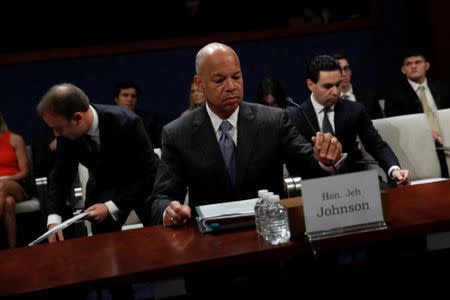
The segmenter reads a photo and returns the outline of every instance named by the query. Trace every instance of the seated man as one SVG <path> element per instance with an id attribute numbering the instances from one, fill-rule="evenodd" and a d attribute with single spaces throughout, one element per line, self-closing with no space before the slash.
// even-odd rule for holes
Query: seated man
<path id="1" fill-rule="evenodd" d="M 425 112 L 433 132 L 433 137 L 438 144 L 442 145 L 442 139 L 433 112 L 438 109 L 450 108 L 450 92 L 449 83 L 444 81 L 435 81 L 428 79 L 426 75 L 430 67 L 430 63 L 422 53 L 414 51 L 405 55 L 401 69 L 402 72 L 405 76 L 398 86 L 394 87 L 386 97 L 385 110 L 386 117 L 420 113 Z"/>
<path id="2" fill-rule="evenodd" d="M 153 195 L 147 205 L 152 206 L 152 223 L 164 223 L 168 226 L 185 224 L 192 216 L 191 207 L 206 204 L 252 198 L 257 197 L 257 191 L 264 188 L 281 195 L 283 191 L 283 162 L 291 165 L 292 175 L 299 175 L 305 178 L 324 176 L 332 172 L 332 164 L 338 165 L 341 161 L 341 144 L 330 134 L 318 133 L 314 138 L 314 148 L 303 138 L 289 121 L 285 111 L 281 109 L 251 103 L 243 102 L 243 77 L 238 56 L 231 47 L 218 43 L 213 43 L 205 46 L 197 53 L 195 82 L 200 90 L 204 92 L 207 101 L 205 105 L 163 127 L 162 158 L 165 164 L 161 164 Z M 189 191 L 189 206 L 181 205 L 180 201 L 185 198 L 187 187 Z"/>
<path id="3" fill-rule="evenodd" d="M 332 133 L 341 141 L 343 150 L 348 156 L 342 171 L 347 172 L 361 171 L 361 167 L 354 163 L 362 158 L 361 153 L 358 147 L 357 137 L 358 135 L 365 148 L 378 162 L 389 178 L 395 181 L 397 185 L 410 183 L 410 174 L 408 170 L 402 170 L 399 166 L 399 161 L 387 143 L 384 142 L 374 127 L 370 118 L 362 104 L 341 98 L 340 95 L 341 91 L 342 71 L 339 64 L 333 57 L 326 55 L 316 56 L 307 66 L 307 88 L 312 92 L 310 98 L 302 103 L 301 108 L 295 107 L 287 107 L 287 113 L 302 135 L 308 139 L 315 136 L 318 130 Z M 381 187 L 388 187 L 383 183 Z"/>
<path id="4" fill-rule="evenodd" d="M 341 98 L 342 98 L 361 103 L 365 108 L 371 119 L 383 118 L 383 112 L 375 94 L 371 90 L 364 88 L 360 88 L 351 82 L 352 76 L 352 69 L 348 60 L 346 56 L 337 53 L 332 56 L 338 61 L 341 68 L 342 75 L 341 90 Z"/>
<path id="5" fill-rule="evenodd" d="M 151 141 L 154 148 L 161 148 L 161 124 L 160 120 L 158 116 L 155 112 L 149 111 L 144 111 L 137 108 L 137 104 L 140 91 L 139 86 L 135 82 L 129 81 L 121 81 L 116 84 L 114 91 L 114 99 L 117 105 L 128 109 L 132 111 L 138 115 L 142 120 L 145 129 Z"/>

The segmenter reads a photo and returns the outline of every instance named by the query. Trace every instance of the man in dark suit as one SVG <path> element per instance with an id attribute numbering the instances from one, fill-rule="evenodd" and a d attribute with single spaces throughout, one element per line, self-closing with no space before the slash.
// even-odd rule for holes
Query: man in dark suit
<path id="1" fill-rule="evenodd" d="M 407 184 L 410 180 L 409 171 L 400 169 L 398 159 L 387 144 L 382 139 L 373 125 L 371 120 L 364 107 L 361 103 L 343 99 L 340 95 L 341 91 L 342 73 L 340 65 L 333 57 L 326 55 L 320 55 L 311 60 L 307 68 L 307 88 L 312 92 L 311 97 L 302 103 L 303 113 L 298 107 L 288 107 L 287 112 L 290 118 L 302 135 L 308 139 L 314 136 L 317 131 L 332 132 L 342 143 L 343 152 L 348 154 L 342 172 L 352 172 L 361 170 L 360 165 L 354 163 L 362 159 L 361 152 L 358 148 L 357 135 L 359 137 L 365 148 L 378 162 L 380 166 L 388 176 L 399 184 Z"/>
<path id="2" fill-rule="evenodd" d="M 146 131 L 151 140 L 153 147 L 157 148 L 161 148 L 161 130 L 162 128 L 160 120 L 158 116 L 155 112 L 149 111 L 145 111 L 137 108 L 137 103 L 140 92 L 139 86 L 135 82 L 131 81 L 121 81 L 116 84 L 114 91 L 114 99 L 117 105 L 129 109 L 137 114 L 142 120 Z"/>
<path id="3" fill-rule="evenodd" d="M 341 98 L 361 103 L 364 107 L 371 119 L 383 118 L 383 112 L 377 99 L 375 95 L 371 90 L 367 89 L 360 88 L 351 83 L 352 74 L 352 70 L 347 57 L 341 54 L 337 53 L 333 54 L 333 58 L 337 60 L 341 68 L 342 75 L 341 90 Z"/>
<path id="4" fill-rule="evenodd" d="M 426 74 L 430 67 L 430 64 L 425 56 L 421 52 L 413 51 L 408 53 L 404 56 L 403 63 L 401 70 L 405 77 L 396 88 L 395 86 L 386 97 L 385 108 L 385 113 L 386 117 L 420 113 L 424 112 L 424 108 L 420 98 L 420 89 L 423 85 L 426 100 L 431 111 L 438 109 L 450 108 L 450 97 L 449 82 L 441 81 L 434 81 L 427 78 Z M 442 145 L 442 139 L 437 129 L 433 127 L 433 136 L 436 142 Z"/>
<path id="5" fill-rule="evenodd" d="M 151 194 L 155 176 L 159 163 L 158 157 L 154 154 L 152 144 L 145 131 L 141 119 L 129 110 L 114 106 L 100 105 L 91 105 L 88 98 L 82 90 L 71 84 L 61 84 L 54 86 L 44 95 L 37 108 L 38 113 L 53 131 L 57 139 L 56 161 L 50 186 L 47 208 L 49 213 L 48 224 L 50 228 L 61 222 L 61 214 L 72 183 L 77 173 L 79 162 L 87 167 L 90 173 L 87 190 L 86 205 L 89 219 L 93 222 L 92 226 L 93 232 L 97 233 L 120 230 L 131 210 L 143 205 L 145 199 Z M 62 232 L 58 232 L 57 237 L 55 235 L 49 238 L 50 243 L 64 238 Z"/>
<path id="6" fill-rule="evenodd" d="M 300 175 L 304 178 L 326 176 L 330 170 L 330 164 L 341 159 L 341 144 L 330 134 L 319 133 L 314 137 L 315 143 L 314 148 L 303 138 L 289 121 L 284 110 L 255 104 L 242 102 L 243 92 L 243 79 L 239 59 L 234 50 L 224 44 L 214 43 L 205 46 L 197 53 L 195 83 L 204 93 L 207 101 L 205 105 L 174 121 L 164 127 L 162 137 L 162 158 L 165 163 L 159 172 L 154 194 L 148 203 L 152 206 L 152 221 L 170 226 L 184 224 L 191 216 L 191 207 L 206 204 L 252 198 L 256 197 L 259 189 L 266 188 L 280 195 L 283 190 L 283 162 L 292 165 L 293 175 Z M 189 192 L 189 206 L 179 203 L 185 196 L 187 188 Z"/>

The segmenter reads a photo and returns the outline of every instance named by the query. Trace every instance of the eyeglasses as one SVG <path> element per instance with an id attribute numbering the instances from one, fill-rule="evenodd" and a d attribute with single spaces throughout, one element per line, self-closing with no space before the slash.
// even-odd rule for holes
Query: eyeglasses
<path id="1" fill-rule="evenodd" d="M 341 72 L 346 72 L 351 71 L 351 70 L 350 66 L 346 65 L 348 66 L 345 66 L 341 68 Z"/>

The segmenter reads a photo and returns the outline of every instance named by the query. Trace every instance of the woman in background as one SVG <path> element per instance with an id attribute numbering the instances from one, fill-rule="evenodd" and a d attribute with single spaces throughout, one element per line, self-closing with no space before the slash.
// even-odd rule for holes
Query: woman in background
<path id="1" fill-rule="evenodd" d="M 269 106 L 279 107 L 284 109 L 287 105 L 286 94 L 281 84 L 278 80 L 268 76 L 263 78 L 259 83 L 257 88 L 256 97 L 256 103 L 258 103 Z"/>
<path id="2" fill-rule="evenodd" d="M 10 132 L 1 114 L 0 115 L 0 219 L 4 226 L 8 245 L 11 249 L 16 246 L 16 223 L 15 204 L 20 201 L 24 200 L 28 197 L 24 189 L 24 182 L 29 174 L 28 160 L 25 143 L 23 139 L 20 135 Z"/>
<path id="3" fill-rule="evenodd" d="M 189 97 L 189 104 L 190 102 L 189 108 L 182 113 L 181 116 L 183 116 L 187 114 L 191 111 L 198 107 L 199 107 L 206 102 L 205 96 L 204 96 L 203 92 L 198 89 L 194 81 L 191 82 Z"/>

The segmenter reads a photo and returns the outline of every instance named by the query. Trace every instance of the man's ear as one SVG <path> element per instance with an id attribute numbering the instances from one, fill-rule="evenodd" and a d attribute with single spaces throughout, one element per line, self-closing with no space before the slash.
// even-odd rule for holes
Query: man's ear
<path id="1" fill-rule="evenodd" d="M 194 78 L 194 82 L 198 90 L 202 92 L 203 94 L 204 92 L 203 81 L 201 77 L 199 75 L 195 75 Z"/>
<path id="2" fill-rule="evenodd" d="M 76 121 L 76 122 L 80 122 L 83 118 L 83 114 L 82 116 L 81 112 L 75 112 L 72 117 L 72 119 Z"/>
<path id="3" fill-rule="evenodd" d="M 308 79 L 307 79 L 306 83 L 308 88 L 312 93 L 313 91 L 313 87 L 314 89 L 315 84 L 312 80 Z"/>
<path id="4" fill-rule="evenodd" d="M 401 71 L 405 76 L 406 74 L 406 72 L 405 67 L 402 66 Z"/>
<path id="5" fill-rule="evenodd" d="M 430 67 L 430 63 L 429 62 L 425 62 L 425 71 L 428 71 Z"/>

